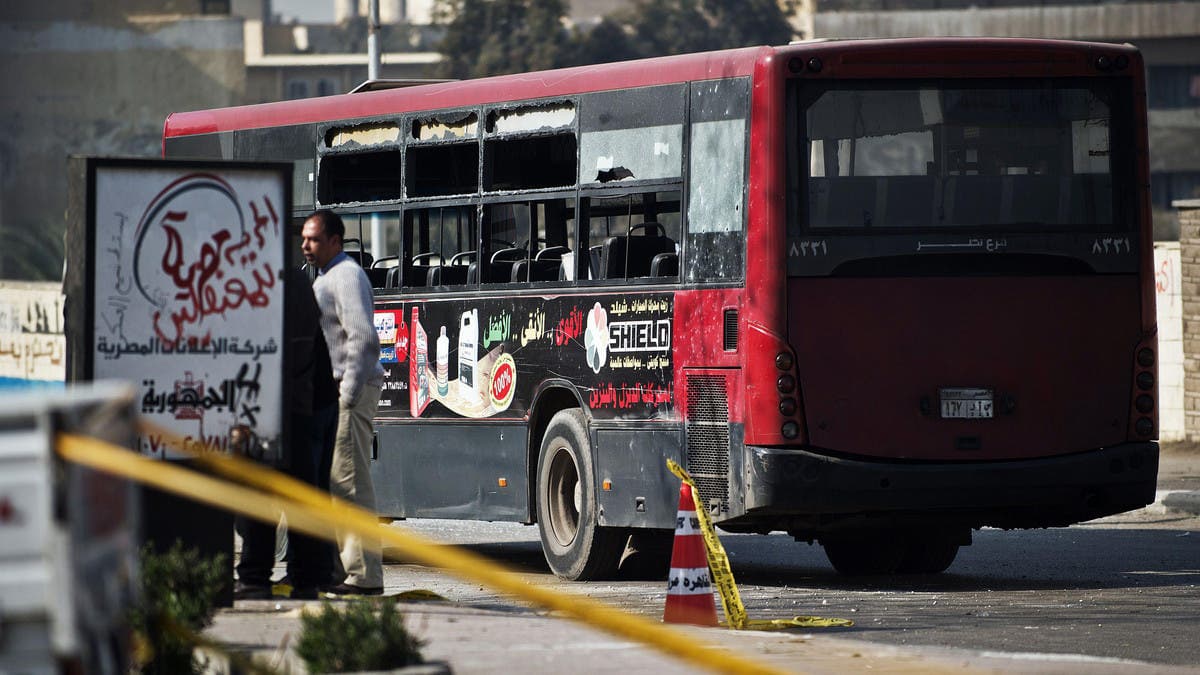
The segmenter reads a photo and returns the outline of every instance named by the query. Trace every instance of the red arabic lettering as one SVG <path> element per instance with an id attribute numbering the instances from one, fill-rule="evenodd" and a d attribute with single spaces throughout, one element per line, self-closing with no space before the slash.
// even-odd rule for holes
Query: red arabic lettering
<path id="1" fill-rule="evenodd" d="M 263 229 L 269 224 L 274 225 L 273 234 L 278 235 L 278 216 L 268 196 L 264 195 L 263 199 L 268 213 L 266 215 L 260 214 L 257 204 L 251 201 L 250 205 L 255 223 L 254 234 L 258 241 L 258 245 L 261 250 L 265 245 L 265 238 L 262 233 Z"/>
<path id="2" fill-rule="evenodd" d="M 571 310 L 567 317 L 559 320 L 555 332 L 555 344 L 558 346 L 563 346 L 576 339 L 583 333 L 584 327 L 584 313 L 576 307 Z"/>
<path id="3" fill-rule="evenodd" d="M 615 387 L 612 383 L 603 385 L 592 390 L 589 397 L 589 405 L 593 408 L 606 408 L 629 409 L 639 405 L 654 405 L 669 404 L 671 400 L 671 388 L 653 383 L 636 383 L 632 385 L 622 382 L 620 387 Z"/>
<path id="4" fill-rule="evenodd" d="M 1172 271 L 1171 258 L 1165 258 L 1162 261 L 1156 273 L 1156 291 L 1160 294 L 1165 294 L 1171 291 L 1172 281 L 1173 276 Z"/>
<path id="5" fill-rule="evenodd" d="M 155 332 L 161 341 L 172 346 L 183 338 L 186 327 L 199 324 L 205 317 L 224 314 L 245 304 L 258 308 L 268 306 L 270 299 L 269 291 L 274 287 L 276 275 L 268 265 L 251 270 L 252 287 L 241 279 L 233 278 L 220 282 L 226 275 L 220 264 L 223 257 L 230 265 L 248 266 L 257 262 L 257 254 L 252 250 L 235 263 L 232 256 L 250 243 L 248 234 L 243 234 L 240 240 L 226 250 L 222 250 L 233 236 L 228 230 L 220 230 L 212 235 L 212 239 L 201 246 L 199 259 L 189 265 L 185 265 L 183 239 L 179 231 L 165 221 L 181 222 L 186 219 L 187 213 L 172 212 L 165 215 L 163 227 L 168 241 L 162 259 L 162 267 L 178 290 L 173 299 L 184 304 L 181 308 L 169 312 L 170 325 L 165 331 L 161 323 L 163 311 L 156 311 L 153 318 Z M 207 343 L 210 337 L 207 333 L 201 341 Z"/>

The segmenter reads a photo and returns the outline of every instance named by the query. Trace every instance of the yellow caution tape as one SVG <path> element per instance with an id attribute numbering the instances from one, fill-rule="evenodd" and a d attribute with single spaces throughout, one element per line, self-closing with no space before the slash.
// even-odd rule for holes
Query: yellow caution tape
<path id="1" fill-rule="evenodd" d="M 728 625 L 735 629 L 745 629 L 748 618 L 734 580 L 727 555 L 716 534 L 707 510 L 703 505 L 698 488 L 688 473 L 675 461 L 668 457 L 667 462 L 669 470 L 689 486 L 703 535 L 710 569 L 719 592 Z"/>
<path id="2" fill-rule="evenodd" d="M 140 482 L 198 501 L 274 524 L 281 509 L 287 516 L 289 529 L 329 539 L 334 528 L 357 533 L 367 545 L 382 549 L 384 543 L 400 548 L 411 558 L 514 597 L 519 598 L 626 639 L 637 642 L 703 668 L 728 673 L 781 673 L 771 666 L 695 642 L 694 637 L 580 595 L 560 593 L 531 584 L 487 558 L 461 548 L 433 542 L 393 526 L 382 526 L 376 514 L 332 497 L 312 487 L 240 458 L 205 454 L 205 464 L 235 472 L 239 480 L 268 487 L 277 494 L 287 493 L 295 498 L 273 498 L 246 487 L 198 473 L 167 462 L 149 458 L 99 440 L 72 434 L 59 434 L 56 452 L 69 461 Z"/>
<path id="3" fill-rule="evenodd" d="M 729 627 L 739 630 L 773 630 L 796 627 L 811 627 L 852 626 L 853 622 L 847 619 L 811 617 L 795 617 L 791 619 L 752 620 L 748 618 L 734 579 L 727 554 L 717 535 L 698 488 L 689 474 L 676 462 L 668 457 L 667 464 L 670 471 L 690 487 L 693 501 L 703 536 L 710 569 L 717 587 Z"/>

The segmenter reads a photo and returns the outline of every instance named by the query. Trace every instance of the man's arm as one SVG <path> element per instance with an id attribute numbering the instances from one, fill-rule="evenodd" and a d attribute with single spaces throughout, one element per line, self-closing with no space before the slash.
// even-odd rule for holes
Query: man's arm
<path id="1" fill-rule="evenodd" d="M 364 272 L 358 266 L 351 263 L 344 263 L 336 267 L 343 267 L 338 277 L 338 306 L 339 318 L 346 336 L 346 362 L 339 393 L 341 401 L 348 405 L 354 405 L 359 399 L 366 384 L 370 378 L 379 359 L 379 344 L 373 321 L 373 298 L 369 282 Z"/>

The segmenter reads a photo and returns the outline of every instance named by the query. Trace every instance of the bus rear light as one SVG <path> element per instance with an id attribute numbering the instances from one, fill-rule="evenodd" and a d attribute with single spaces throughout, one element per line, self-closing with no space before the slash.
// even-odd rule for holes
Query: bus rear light
<path id="1" fill-rule="evenodd" d="M 1139 389 L 1145 390 L 1149 390 L 1155 385 L 1155 378 L 1153 373 L 1148 371 L 1141 371 L 1136 377 L 1136 383 Z"/>
<path id="2" fill-rule="evenodd" d="M 803 71 L 805 67 L 804 60 L 800 57 L 792 57 L 788 62 L 788 69 L 793 73 L 799 73 Z"/>
<path id="3" fill-rule="evenodd" d="M 782 415 L 789 417 L 794 415 L 797 410 L 797 404 L 795 399 L 789 397 L 781 400 L 779 404 L 779 410 Z"/>
<path id="4" fill-rule="evenodd" d="M 1117 70 L 1124 70 L 1129 64 L 1129 60 L 1127 56 L 1122 54 L 1115 57 L 1114 62 L 1114 68 Z"/>
<path id="5" fill-rule="evenodd" d="M 780 352 L 775 359 L 775 365 L 780 370 L 786 371 L 791 370 L 794 364 L 794 360 L 791 354 L 787 352 Z"/>
<path id="6" fill-rule="evenodd" d="M 799 434 L 799 425 L 793 421 L 788 421 L 783 424 L 781 428 L 781 433 L 784 438 L 790 440 L 795 439 Z"/>
<path id="7" fill-rule="evenodd" d="M 1095 60 L 1095 67 L 1099 70 L 1106 72 L 1111 70 L 1113 66 L 1113 63 L 1109 56 L 1105 55 L 1100 55 Z"/>
<path id="8" fill-rule="evenodd" d="M 1137 356 L 1137 361 L 1140 366 L 1149 368 L 1155 364 L 1155 354 L 1153 349 L 1147 347 L 1138 351 Z"/>
<path id="9" fill-rule="evenodd" d="M 807 64 L 808 69 L 812 72 L 817 73 L 821 71 L 823 67 L 823 61 L 818 57 L 815 56 L 808 59 Z"/>
<path id="10" fill-rule="evenodd" d="M 1135 407 L 1140 413 L 1147 414 L 1151 412 L 1154 408 L 1154 400 L 1152 396 L 1146 394 L 1142 394 L 1137 397 L 1135 401 Z"/>
<path id="11" fill-rule="evenodd" d="M 780 393 L 791 394 L 795 389 L 795 379 L 789 374 L 782 374 L 777 380 L 777 387 Z"/>
<path id="12" fill-rule="evenodd" d="M 1148 437 L 1153 434 L 1155 425 L 1151 418 L 1143 417 L 1137 420 L 1135 424 L 1135 430 L 1139 436 Z"/>

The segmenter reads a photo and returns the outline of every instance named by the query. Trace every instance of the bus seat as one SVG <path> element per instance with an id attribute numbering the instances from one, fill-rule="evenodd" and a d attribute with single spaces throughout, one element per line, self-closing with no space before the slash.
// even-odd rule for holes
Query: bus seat
<path id="1" fill-rule="evenodd" d="M 675 253 L 659 253 L 652 258 L 650 266 L 650 276 L 655 277 L 673 277 L 678 275 L 678 255 Z"/>
<path id="2" fill-rule="evenodd" d="M 562 276 L 562 263 L 560 259 L 545 259 L 532 261 L 530 268 L 530 281 L 552 281 L 559 280 Z"/>
<path id="3" fill-rule="evenodd" d="M 383 288 L 386 286 L 388 273 L 388 269 L 384 268 L 368 268 L 364 270 L 367 274 L 371 284 L 372 288 Z"/>
<path id="4" fill-rule="evenodd" d="M 467 272 L 466 283 L 470 285 L 478 284 L 478 263 L 472 260 L 467 267 Z"/>
<path id="5" fill-rule="evenodd" d="M 555 281 L 565 278 L 562 263 L 562 256 L 570 252 L 571 248 L 564 246 L 549 246 L 538 251 L 530 266 L 530 281 Z"/>
<path id="6" fill-rule="evenodd" d="M 467 282 L 468 272 L 468 266 L 457 265 L 455 266 L 439 266 L 430 268 L 427 277 L 427 287 L 461 285 Z"/>
<path id="7" fill-rule="evenodd" d="M 511 282 L 523 282 L 528 281 L 529 263 L 528 258 L 512 262 L 511 275 Z"/>
<path id="8" fill-rule="evenodd" d="M 674 253 L 675 249 L 674 241 L 668 237 L 655 235 L 612 236 L 605 240 L 603 255 L 605 278 L 631 278 L 651 276 L 651 262 L 656 255 L 663 253 Z"/>
<path id="9" fill-rule="evenodd" d="M 397 266 L 386 269 L 387 274 L 386 277 L 386 288 L 392 289 L 399 288 L 401 277 L 403 271 L 401 267 Z"/>
<path id="10" fill-rule="evenodd" d="M 588 253 L 588 279 L 597 279 L 602 278 L 602 258 L 603 244 L 598 244 L 590 247 Z"/>
<path id="11" fill-rule="evenodd" d="M 413 266 L 405 268 L 403 275 L 403 285 L 406 287 L 421 287 L 426 285 L 428 281 L 429 266 L 421 266 Z"/>
<path id="12" fill-rule="evenodd" d="M 373 256 L 368 252 L 364 250 L 361 240 L 356 238 L 351 238 L 347 239 L 343 239 L 343 251 L 353 260 L 359 263 L 359 265 L 365 269 L 370 268 L 374 261 Z"/>
<path id="13" fill-rule="evenodd" d="M 365 269 L 369 269 L 374 261 L 373 256 L 369 253 L 365 251 L 345 251 L 348 257 L 356 262 Z"/>
<path id="14" fill-rule="evenodd" d="M 485 269 L 484 283 L 507 283 L 513 279 L 513 266 L 516 261 L 526 259 L 526 251 L 522 248 L 506 248 L 495 251 L 489 259 L 489 263 Z"/>

